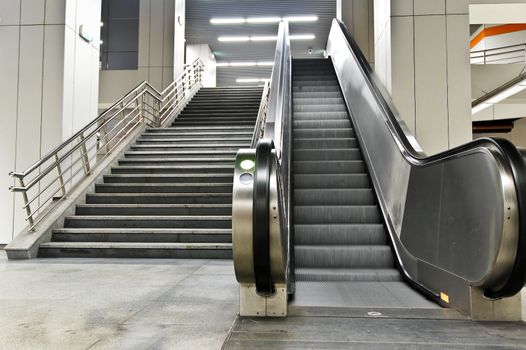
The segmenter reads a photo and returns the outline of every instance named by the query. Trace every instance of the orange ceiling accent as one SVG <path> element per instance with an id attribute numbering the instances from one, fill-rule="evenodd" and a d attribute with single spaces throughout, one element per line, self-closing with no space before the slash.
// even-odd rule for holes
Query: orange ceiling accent
<path id="1" fill-rule="evenodd" d="M 502 25 L 490 27 L 484 29 L 473 38 L 470 43 L 470 48 L 473 48 L 485 38 L 487 37 L 505 34 L 520 31 L 526 30 L 526 24 L 505 24 L 507 25 Z"/>

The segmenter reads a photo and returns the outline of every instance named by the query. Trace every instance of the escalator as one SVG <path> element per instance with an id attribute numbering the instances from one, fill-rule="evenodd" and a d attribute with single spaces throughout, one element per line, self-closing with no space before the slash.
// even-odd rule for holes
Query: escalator
<path id="1" fill-rule="evenodd" d="M 295 273 L 297 282 L 348 281 L 397 281 L 401 278 L 394 265 L 394 261 L 387 239 L 363 158 L 338 85 L 330 60 L 315 60 L 297 61 L 293 63 L 293 102 L 294 106 L 293 123 L 293 187 L 295 250 L 296 256 Z"/>
<path id="2" fill-rule="evenodd" d="M 271 91 L 266 121 L 262 125 L 262 137 L 254 149 L 238 151 L 233 190 L 233 251 L 236 277 L 240 285 L 240 316 L 268 316 L 305 315 L 311 307 L 344 310 L 366 309 L 381 310 L 401 310 L 409 318 L 423 315 L 416 310 L 451 310 L 472 319 L 496 320 L 520 318 L 520 300 L 517 295 L 525 284 L 526 276 L 526 165 L 520 151 L 507 141 L 496 139 L 481 139 L 430 157 L 424 154 L 396 111 L 350 34 L 341 22 L 333 20 L 326 51 L 327 59 L 292 59 L 290 52 L 287 23 L 280 25 L 271 83 Z"/>

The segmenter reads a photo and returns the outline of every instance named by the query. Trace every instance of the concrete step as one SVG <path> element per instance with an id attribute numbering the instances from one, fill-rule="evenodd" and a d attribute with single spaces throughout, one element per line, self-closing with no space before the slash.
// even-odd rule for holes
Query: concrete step
<path id="1" fill-rule="evenodd" d="M 38 253 L 39 257 L 98 257 L 102 258 L 106 257 L 123 258 L 174 258 L 217 259 L 232 259 L 232 247 L 230 243 L 148 243 L 112 242 L 50 242 L 41 244 Z"/>
<path id="2" fill-rule="evenodd" d="M 240 148 L 247 147 L 247 144 L 250 145 L 250 141 L 245 141 L 241 142 L 224 142 L 220 143 L 216 142 L 190 143 L 169 143 L 171 147 L 175 148 L 184 149 L 200 149 L 205 148 L 213 150 L 220 150 L 225 148 L 230 149 Z M 141 147 L 150 146 L 155 147 L 159 147 L 160 144 L 166 145 L 167 143 L 151 142 L 139 142 L 133 146 L 134 148 Z"/>
<path id="3" fill-rule="evenodd" d="M 193 126 L 206 126 L 204 127 L 215 126 L 253 126 L 255 122 L 255 119 L 247 120 L 221 120 L 221 118 L 217 118 L 217 120 L 176 120 L 171 126 L 184 126 L 188 127 Z"/>
<path id="4" fill-rule="evenodd" d="M 150 228 L 142 229 L 134 229 L 118 228 L 114 229 L 108 228 L 62 228 L 53 230 L 53 236 L 52 240 L 55 242 L 154 242 L 193 242 L 226 243 L 231 243 L 231 229 L 195 229 L 176 228 L 154 229 Z"/>
<path id="5" fill-rule="evenodd" d="M 155 147 L 160 149 L 156 150 L 137 150 L 133 149 L 130 151 L 125 152 L 125 158 L 154 158 L 164 156 L 174 157 L 181 158 L 201 158 L 206 157 L 207 159 L 216 158 L 235 158 L 238 151 L 234 149 L 230 150 L 202 151 L 198 150 L 186 151 L 171 147 L 171 144 L 162 144 L 161 147 Z"/>
<path id="6" fill-rule="evenodd" d="M 234 159 L 226 158 L 208 158 L 204 159 L 200 158 L 175 158 L 168 157 L 164 158 L 125 158 L 118 161 L 119 165 L 156 165 L 196 165 L 200 164 L 205 165 L 234 165 Z"/>
<path id="7" fill-rule="evenodd" d="M 94 216 L 69 216 L 65 218 L 65 228 L 74 228 L 231 228 L 231 216 L 186 216 L 180 215 L 160 216 L 162 215 L 154 216 L 149 215 L 147 216 L 125 215 L 121 216 L 112 215 Z"/>
<path id="8" fill-rule="evenodd" d="M 166 128 L 161 128 L 157 129 L 147 129 L 143 135 L 146 136 L 158 135 L 157 134 L 164 136 L 176 136 L 179 138 L 209 137 L 228 137 L 230 136 L 235 137 L 242 136 L 251 137 L 253 134 L 253 130 L 250 128 L 245 131 L 243 130 L 239 131 L 231 130 L 222 130 L 216 131 L 212 130 L 208 131 L 204 130 L 198 131 L 182 131 Z"/>
<path id="9" fill-rule="evenodd" d="M 104 176 L 104 183 L 158 183 L 156 184 L 165 183 L 182 183 L 186 182 L 201 183 L 213 182 L 216 183 L 232 183 L 234 175 L 227 173 L 205 174 L 197 173 L 192 174 L 154 174 L 156 175 L 148 174 L 113 174 Z"/>
<path id="10" fill-rule="evenodd" d="M 188 113 L 182 114 L 173 122 L 188 121 L 234 121 L 251 121 L 255 122 L 257 118 L 257 111 L 248 113 L 241 115 L 237 115 L 232 112 L 228 111 L 223 114 L 199 113 Z"/>
<path id="11" fill-rule="evenodd" d="M 215 146 L 206 145 L 203 147 L 182 147 L 179 145 L 171 143 L 162 143 L 160 144 L 136 144 L 131 146 L 130 149 L 132 151 L 141 151 L 145 152 L 156 151 L 170 151 L 179 153 L 183 157 L 193 157 L 196 155 L 210 155 L 210 158 L 213 158 L 215 154 L 221 154 L 221 152 L 235 152 L 236 155 L 240 148 L 247 148 L 247 146 L 243 144 L 241 147 L 240 144 L 229 144 L 226 146 Z"/>
<path id="12" fill-rule="evenodd" d="M 232 183 L 208 183 L 173 183 L 169 184 L 165 183 L 120 183 L 96 184 L 95 189 L 96 193 L 226 193 L 232 191 Z"/>
<path id="13" fill-rule="evenodd" d="M 82 216 L 91 215 L 97 216 L 104 215 L 115 215 L 119 216 L 126 215 L 136 215 L 143 216 L 150 215 L 154 216 L 161 215 L 165 216 L 170 215 L 231 215 L 232 207 L 230 204 L 80 204 L 76 206 L 76 215 Z"/>
<path id="14" fill-rule="evenodd" d="M 219 144 L 228 143 L 245 142 L 249 142 L 252 140 L 252 136 L 248 137 L 245 136 L 241 137 L 203 137 L 187 138 L 181 139 L 176 136 L 163 137 L 155 136 L 144 135 L 137 140 L 138 143 L 157 143 L 155 142 L 164 143 L 173 143 L 177 144 L 181 143 L 185 144 L 200 143 L 209 143 L 213 142 Z"/>
<path id="15" fill-rule="evenodd" d="M 115 174 L 179 174 L 200 172 L 203 173 L 216 173 L 218 172 L 225 173 L 229 172 L 233 173 L 233 165 L 159 165 L 155 166 L 149 165 L 129 165 L 125 166 L 125 165 L 112 167 L 111 172 Z"/>
<path id="16" fill-rule="evenodd" d="M 111 193 L 92 193 L 86 195 L 86 203 L 89 204 L 232 204 L 232 192 L 227 193 L 179 193 L 175 194 L 165 193 L 121 193 L 117 194 Z"/>
<path id="17" fill-rule="evenodd" d="M 237 126 L 223 126 L 219 125 L 199 126 L 189 127 L 176 124 L 162 129 L 157 129 L 170 132 L 187 132 L 210 131 L 222 131 L 226 132 L 230 131 L 234 133 L 237 132 L 253 132 L 254 128 L 254 125 L 250 126 L 243 126 L 245 125 Z M 149 131 L 152 129 L 146 129 Z"/>

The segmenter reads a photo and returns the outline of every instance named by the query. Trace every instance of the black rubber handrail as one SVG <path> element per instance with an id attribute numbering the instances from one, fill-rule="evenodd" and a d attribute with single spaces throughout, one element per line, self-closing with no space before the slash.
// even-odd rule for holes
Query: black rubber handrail
<path id="1" fill-rule="evenodd" d="M 256 156 L 254 178 L 253 217 L 253 261 L 255 277 L 256 291 L 259 295 L 266 296 L 274 294 L 274 289 L 271 272 L 269 221 L 270 211 L 269 212 L 270 192 L 270 177 L 272 157 L 272 151 L 274 147 L 273 141 L 268 139 L 260 139 L 256 146 Z"/>
<path id="2" fill-rule="evenodd" d="M 495 147 L 508 166 L 515 185 L 519 218 L 519 235 L 515 263 L 505 283 L 494 288 L 486 288 L 485 296 L 496 299 L 515 295 L 522 289 L 526 281 L 526 163 L 518 149 L 510 142 L 504 139 L 494 138 L 482 138 L 431 156 L 425 156 L 414 148 L 399 123 L 393 112 L 394 108 L 390 99 L 386 97 L 387 93 L 380 87 L 381 83 L 376 78 L 370 65 L 344 23 L 338 20 L 339 26 L 347 40 L 350 49 L 365 75 L 370 88 L 386 117 L 389 128 L 394 137 L 399 140 L 404 149 L 402 153 L 408 162 L 417 166 L 428 166 L 434 163 L 439 163 L 456 156 L 467 151 L 483 148 Z"/>

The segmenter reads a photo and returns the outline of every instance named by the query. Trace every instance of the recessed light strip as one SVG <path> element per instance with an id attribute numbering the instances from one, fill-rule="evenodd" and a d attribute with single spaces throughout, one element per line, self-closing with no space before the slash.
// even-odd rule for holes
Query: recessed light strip
<path id="1" fill-rule="evenodd" d="M 271 41 L 276 41 L 278 36 L 220 36 L 217 41 L 224 42 L 247 42 L 252 41 L 250 42 Z M 313 34 L 298 34 L 289 36 L 290 40 L 312 40 L 317 37 Z"/>
<path id="2" fill-rule="evenodd" d="M 241 17 L 223 18 L 211 18 L 210 21 L 211 24 L 221 25 L 250 23 L 251 24 L 259 24 L 278 23 L 282 21 L 297 22 L 313 22 L 318 20 L 318 16 L 314 15 L 306 15 L 304 16 L 290 16 L 280 17 L 276 16 L 262 17 L 249 17 L 245 18 Z"/>

